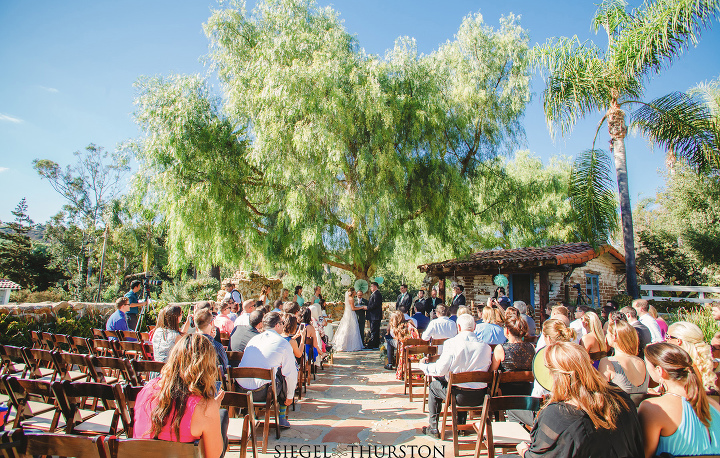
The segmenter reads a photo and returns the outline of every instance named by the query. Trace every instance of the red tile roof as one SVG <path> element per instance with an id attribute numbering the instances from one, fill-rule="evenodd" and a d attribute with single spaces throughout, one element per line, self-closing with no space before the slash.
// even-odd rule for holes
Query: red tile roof
<path id="1" fill-rule="evenodd" d="M 604 245 L 595 250 L 587 242 L 581 242 L 538 248 L 533 247 L 513 249 L 488 250 L 475 253 L 463 259 L 454 259 L 440 262 L 425 264 L 418 267 L 421 272 L 437 271 L 446 268 L 469 268 L 473 267 L 486 268 L 503 265 L 507 267 L 511 264 L 560 265 L 578 265 L 583 264 L 606 253 L 614 257 L 621 263 L 625 263 L 624 256 L 613 247 L 609 245 Z"/>
<path id="2" fill-rule="evenodd" d="M 18 284 L 7 279 L 0 279 L 0 289 L 22 289 L 21 285 Z"/>

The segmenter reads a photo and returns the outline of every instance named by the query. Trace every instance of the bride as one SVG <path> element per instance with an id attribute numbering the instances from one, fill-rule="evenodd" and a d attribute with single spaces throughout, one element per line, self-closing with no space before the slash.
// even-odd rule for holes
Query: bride
<path id="1" fill-rule="evenodd" d="M 354 306 L 354 287 L 345 293 L 345 307 L 343 316 L 334 334 L 333 341 L 333 347 L 334 351 L 358 351 L 363 349 L 363 343 L 359 328 L 357 316 L 354 310 L 364 309 L 365 307 L 358 308 Z"/>

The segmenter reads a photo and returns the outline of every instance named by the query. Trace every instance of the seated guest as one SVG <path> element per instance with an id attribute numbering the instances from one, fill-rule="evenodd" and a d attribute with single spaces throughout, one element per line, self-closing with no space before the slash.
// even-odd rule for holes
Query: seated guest
<path id="1" fill-rule="evenodd" d="M 159 312 L 156 327 L 152 335 L 153 355 L 155 361 L 166 361 L 169 355 L 171 350 L 182 335 L 186 333 L 189 328 L 191 315 L 189 313 L 181 331 L 179 323 L 182 316 L 182 308 L 178 306 L 167 306 Z"/>
<path id="2" fill-rule="evenodd" d="M 405 315 L 401 310 L 397 310 L 390 315 L 388 327 L 388 333 L 385 337 L 386 341 L 387 359 L 387 364 L 384 369 L 390 370 L 394 370 L 394 366 L 397 364 L 396 377 L 399 373 L 401 377 L 403 373 L 403 361 L 396 361 L 396 357 L 401 356 L 405 340 L 409 338 L 418 338 L 416 329 L 405 319 Z"/>
<path id="3" fill-rule="evenodd" d="M 249 341 L 263 330 L 263 314 L 262 310 L 255 310 L 249 314 L 249 326 L 236 326 L 233 331 L 230 338 L 230 344 L 229 346 L 231 351 L 244 351 Z"/>
<path id="4" fill-rule="evenodd" d="M 234 323 L 238 316 L 239 316 L 238 313 L 240 309 L 240 304 L 238 304 L 233 301 L 231 301 L 230 312 L 228 316 L 233 323 Z"/>
<path id="5" fill-rule="evenodd" d="M 294 315 L 287 313 L 283 313 L 281 318 L 283 326 L 283 329 L 281 335 L 284 339 L 290 343 L 293 350 L 293 353 L 297 360 L 303 356 L 303 350 L 300 346 L 302 332 Z"/>
<path id="6" fill-rule="evenodd" d="M 457 325 L 447 317 L 447 307 L 441 304 L 436 306 L 435 312 L 437 316 L 437 318 L 430 321 L 426 329 L 422 334 L 422 340 L 430 341 L 433 339 L 446 339 L 454 337 L 457 333 Z M 440 353 L 441 348 L 437 349 Z"/>
<path id="7" fill-rule="evenodd" d="M 276 368 L 278 375 L 275 382 L 280 410 L 280 425 L 284 428 L 290 428 L 286 415 L 287 406 L 292 404 L 298 378 L 298 371 L 292 347 L 280 334 L 282 330 L 281 316 L 276 312 L 270 312 L 264 316 L 263 321 L 264 332 L 250 340 L 246 347 L 239 367 Z M 264 386 L 264 389 L 253 393 L 253 400 L 257 403 L 265 403 L 267 396 L 267 380 L 240 378 L 236 382 L 242 387 L 249 390 L 255 390 Z"/>
<path id="8" fill-rule="evenodd" d="M 282 313 L 282 310 L 283 304 L 282 300 L 279 299 L 274 302 L 274 304 L 273 309 L 270 311 L 278 313 Z M 256 307 L 259 306 L 263 306 L 263 304 L 258 305 L 256 302 Z"/>
<path id="9" fill-rule="evenodd" d="M 638 356 L 643 358 L 644 354 L 644 348 L 651 343 L 652 339 L 650 330 L 642 323 L 638 319 L 637 311 L 632 307 L 626 306 L 619 311 L 624 314 L 629 324 L 633 326 L 638 334 Z"/>
<path id="10" fill-rule="evenodd" d="M 195 303 L 193 315 L 196 316 L 199 311 L 204 309 L 208 310 L 211 314 L 213 321 L 214 317 L 213 311 L 215 302 L 205 301 L 200 301 Z M 213 325 L 212 326 L 215 331 L 214 333 L 215 339 L 218 343 L 222 344 L 221 339 L 220 332 L 218 328 Z M 188 328 L 188 333 L 192 333 L 199 332 L 194 318 L 189 329 Z M 214 335 L 209 333 L 208 335 Z"/>
<path id="11" fill-rule="evenodd" d="M 412 324 L 415 328 L 417 331 L 417 326 L 418 324 L 416 320 L 411 317 L 408 313 L 408 311 L 404 305 L 402 305 L 397 308 L 397 312 L 398 311 L 402 312 L 404 317 L 406 321 Z"/>
<path id="12" fill-rule="evenodd" d="M 318 363 L 324 355 L 322 348 L 322 341 L 312 320 L 312 315 L 309 307 L 305 306 L 301 307 L 300 316 L 300 323 L 304 326 L 304 330 L 306 337 L 306 346 L 305 350 L 309 361 L 315 361 Z M 312 346 L 307 343 L 309 338 L 312 338 Z"/>
<path id="13" fill-rule="evenodd" d="M 504 314 L 504 318 L 506 322 L 510 316 L 512 316 L 516 318 L 520 315 L 519 314 L 518 310 L 514 307 L 510 306 L 505 309 Z"/>
<path id="14" fill-rule="evenodd" d="M 638 342 L 637 334 L 633 327 L 625 321 L 611 316 L 606 337 L 608 345 L 614 349 L 614 356 L 600 359 L 598 371 L 605 376 L 607 380 L 612 382 L 628 394 L 642 394 L 647 392 L 649 381 L 649 375 L 643 360 L 637 356 Z"/>
<path id="15" fill-rule="evenodd" d="M 505 336 L 503 327 L 499 325 L 501 322 L 495 311 L 500 312 L 500 309 L 487 306 L 483 308 L 482 317 L 483 322 L 477 325 L 474 331 L 478 336 L 479 340 L 488 344 L 501 344 L 507 341 Z"/>
<path id="16" fill-rule="evenodd" d="M 214 321 L 214 325 L 222 332 L 229 334 L 231 334 L 234 327 L 234 322 L 229 318 L 230 308 L 230 301 L 223 300 L 220 305 L 220 310 L 219 314 L 215 317 Z"/>
<path id="17" fill-rule="evenodd" d="M 583 325 L 582 319 L 585 313 L 592 311 L 592 309 L 585 305 L 579 305 L 575 310 L 575 320 L 570 323 L 569 327 L 573 329 L 581 339 L 587 332 Z"/>
<path id="18" fill-rule="evenodd" d="M 518 311 L 523 319 L 526 321 L 528 328 L 527 336 L 532 337 L 536 337 L 536 325 L 534 320 L 528 313 L 528 308 L 527 304 L 523 301 L 514 301 L 513 305 Z"/>
<path id="19" fill-rule="evenodd" d="M 194 318 L 198 331 L 211 340 L 217 355 L 217 365 L 221 365 L 223 368 L 229 366 L 227 354 L 223 345 L 215 340 L 214 335 L 216 333 L 216 329 L 213 324 L 213 317 L 209 309 L 204 308 L 194 314 Z"/>
<path id="20" fill-rule="evenodd" d="M 130 306 L 128 297 L 122 297 L 117 299 L 115 304 L 116 310 L 108 319 L 106 323 L 106 330 L 111 331 L 129 331 L 126 313 L 128 313 Z"/>
<path id="21" fill-rule="evenodd" d="M 720 456 L 720 405 L 706 395 L 701 376 L 695 368 L 690 355 L 679 346 L 668 343 L 658 343 L 647 346 L 645 350 L 646 364 L 651 377 L 658 383 L 666 388 L 664 396 L 644 400 L 638 409 L 644 437 L 644 456 L 648 458 L 665 453 L 675 456 L 706 455 Z M 668 333 L 673 333 L 669 328 Z"/>
<path id="22" fill-rule="evenodd" d="M 654 306 L 650 305 L 648 307 L 648 312 L 657 322 L 661 332 L 661 338 L 665 339 L 669 325 L 662 317 L 658 315 L 657 309 Z"/>
<path id="23" fill-rule="evenodd" d="M 715 391 L 717 388 L 715 384 L 716 376 L 713 370 L 713 364 L 712 349 L 704 340 L 704 334 L 698 326 L 692 323 L 680 321 L 676 322 L 669 326 L 667 334 L 667 342 L 675 344 L 681 347 L 690 355 L 694 366 L 701 378 L 704 387 L 706 391 Z"/>
<path id="24" fill-rule="evenodd" d="M 202 453 L 204 457 L 223 457 L 228 444 L 227 431 L 229 420 L 227 410 L 219 408 L 224 393 L 216 390 L 217 373 L 215 352 L 209 340 L 198 334 L 185 334 L 173 348 L 159 377 L 148 381 L 137 396 L 134 414 L 134 438 L 147 438 L 190 443 L 201 439 Z"/>
<path id="25" fill-rule="evenodd" d="M 255 300 L 249 299 L 242 303 L 242 312 L 235 321 L 234 324 L 236 326 L 245 325 L 245 326 L 249 325 L 249 314 L 256 309 L 255 306 Z"/>
<path id="26" fill-rule="evenodd" d="M 587 352 L 579 344 L 560 342 L 548 346 L 544 358 L 553 380 L 553 388 L 550 400 L 539 413 L 531 433 L 531 444 L 523 442 L 517 445 L 518 454 L 525 458 L 544 456 L 567 457 L 642 457 L 642 431 L 635 407 L 629 396 L 620 389 L 609 384 L 593 367 Z"/>
<path id="27" fill-rule="evenodd" d="M 542 348 L 556 342 L 576 342 L 576 335 L 575 331 L 568 327 L 566 323 L 562 320 L 552 318 L 544 322 L 542 328 L 542 335 L 536 347 L 536 353 Z M 532 397 L 542 397 L 549 394 L 549 392 L 543 388 L 535 380 L 532 393 Z M 532 425 L 532 421 L 528 424 Z"/>
<path id="28" fill-rule="evenodd" d="M 595 364 L 602 358 L 606 356 L 607 352 L 607 348 L 605 336 L 602 328 L 602 324 L 598 316 L 593 312 L 586 312 L 581 319 L 586 333 L 581 339 L 581 345 L 587 350 Z"/>
<path id="29" fill-rule="evenodd" d="M 473 332 L 475 323 L 471 315 L 458 315 L 458 334 L 454 337 L 445 341 L 442 356 L 434 363 L 428 363 L 426 358 L 421 361 L 419 366 L 426 376 L 434 377 L 430 383 L 428 400 L 429 406 L 429 426 L 423 428 L 423 433 L 437 438 L 439 434 L 438 429 L 438 422 L 442 404 L 447 394 L 447 377 L 452 373 L 475 371 L 486 371 L 490 368 L 492 352 L 489 345 L 479 340 L 477 335 Z M 477 383 L 473 382 L 460 385 L 454 396 L 458 405 L 467 406 L 482 405 L 487 389 L 486 383 Z M 458 412 L 458 420 L 461 425 L 466 419 L 466 412 Z"/>
<path id="30" fill-rule="evenodd" d="M 417 328 L 418 332 L 424 332 L 430 322 L 430 318 L 423 313 L 416 310 L 416 313 L 412 315 L 411 319 L 417 323 Z"/>
<path id="31" fill-rule="evenodd" d="M 490 370 L 494 371 L 499 369 L 504 372 L 517 371 L 531 371 L 533 359 L 535 355 L 535 348 L 533 344 L 528 342 L 522 342 L 527 333 L 527 324 L 524 319 L 512 315 L 507 319 L 504 331 L 507 342 L 496 346 L 493 353 L 491 368 Z M 499 386 L 503 395 L 530 395 L 532 388 L 532 382 L 520 382 L 514 383 L 504 383 Z"/>

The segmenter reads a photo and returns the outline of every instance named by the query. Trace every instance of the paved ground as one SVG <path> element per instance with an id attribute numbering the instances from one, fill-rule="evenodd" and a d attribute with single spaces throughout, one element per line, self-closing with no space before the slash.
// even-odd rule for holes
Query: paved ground
<path id="1" fill-rule="evenodd" d="M 325 366 L 325 370 L 318 373 L 316 380 L 312 380 L 301 402 L 296 403 L 296 411 L 288 410 L 291 429 L 282 431 L 282 436 L 278 441 L 272 434 L 267 455 L 276 458 L 379 458 L 453 458 L 452 441 L 441 441 L 422 435 L 421 428 L 427 424 L 427 413 L 422 413 L 422 388 L 415 388 L 420 396 L 410 403 L 407 395 L 403 395 L 403 383 L 395 379 L 395 373 L 384 370 L 377 350 L 336 354 L 332 365 Z M 473 456 L 471 451 L 463 451 L 462 456 Z M 235 457 L 238 453 L 232 452 L 230 456 Z"/>

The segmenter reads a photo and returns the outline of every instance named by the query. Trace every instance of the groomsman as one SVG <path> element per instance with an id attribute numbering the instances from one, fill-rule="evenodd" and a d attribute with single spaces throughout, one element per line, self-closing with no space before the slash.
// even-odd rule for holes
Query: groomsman
<path id="1" fill-rule="evenodd" d="M 400 288 L 401 294 L 397 297 L 396 306 L 396 310 L 399 310 L 401 306 L 405 306 L 405 311 L 410 311 L 412 306 L 412 299 L 408 291 L 408 287 L 406 284 L 402 284 Z"/>
<path id="2" fill-rule="evenodd" d="M 428 314 L 430 315 L 436 310 L 437 306 L 443 304 L 442 300 L 441 299 L 437 297 L 437 290 L 432 288 L 431 292 L 431 296 L 427 301 L 427 303 L 429 307 Z"/>
<path id="3" fill-rule="evenodd" d="M 453 297 L 449 311 L 451 316 L 456 314 L 458 309 L 463 306 L 465 306 L 466 302 L 464 294 L 464 285 L 455 285 L 453 289 L 454 293 L 454 297 Z"/>
<path id="4" fill-rule="evenodd" d="M 364 342 L 365 335 L 366 309 L 354 310 L 357 315 L 361 338 Z M 356 293 L 356 307 L 367 307 L 368 302 L 365 298 L 364 300 L 362 291 L 358 290 Z"/>
<path id="5" fill-rule="evenodd" d="M 417 295 L 417 299 L 413 305 L 414 311 L 424 314 L 428 311 L 427 299 L 425 297 L 425 290 L 419 290 Z"/>

